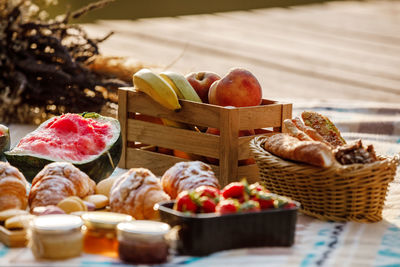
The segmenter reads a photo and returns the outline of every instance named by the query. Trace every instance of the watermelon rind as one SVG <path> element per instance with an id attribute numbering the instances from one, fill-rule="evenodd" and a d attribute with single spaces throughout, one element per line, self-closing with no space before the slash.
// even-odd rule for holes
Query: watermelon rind
<path id="1" fill-rule="evenodd" d="M 6 161 L 6 159 L 4 153 L 4 152 L 9 150 L 10 148 L 10 139 L 9 130 L 7 126 L 0 124 L 0 161 Z"/>
<path id="2" fill-rule="evenodd" d="M 111 122 L 114 134 L 113 137 L 102 152 L 97 155 L 92 156 L 83 161 L 68 161 L 84 172 L 93 180 L 97 183 L 102 180 L 109 177 L 117 166 L 119 162 L 122 152 L 122 139 L 119 121 L 110 117 L 105 117 L 95 113 L 82 113 L 81 115 L 85 118 L 90 118 L 99 121 L 104 121 Z M 66 161 L 61 159 L 53 158 L 49 156 L 40 155 L 30 151 L 26 151 L 15 146 L 12 150 L 4 153 L 9 163 L 20 170 L 28 181 L 31 182 L 38 172 L 44 168 L 48 164 L 57 161 Z M 49 119 L 41 124 L 36 130 L 27 135 L 32 135 L 39 131 L 49 123 L 51 119 Z"/>

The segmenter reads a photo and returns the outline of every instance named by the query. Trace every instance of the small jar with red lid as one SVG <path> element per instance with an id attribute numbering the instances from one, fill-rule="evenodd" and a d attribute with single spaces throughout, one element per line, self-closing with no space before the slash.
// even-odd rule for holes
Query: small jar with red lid
<path id="1" fill-rule="evenodd" d="M 169 254 L 169 246 L 165 236 L 170 231 L 170 226 L 165 223 L 155 221 L 141 220 L 121 223 L 117 224 L 118 250 L 119 257 L 122 261 L 137 264 L 158 264 L 167 262 Z"/>

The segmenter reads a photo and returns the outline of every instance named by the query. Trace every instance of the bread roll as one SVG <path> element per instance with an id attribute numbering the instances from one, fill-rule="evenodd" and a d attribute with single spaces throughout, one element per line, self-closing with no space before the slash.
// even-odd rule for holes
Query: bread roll
<path id="1" fill-rule="evenodd" d="M 159 179 L 150 171 L 144 168 L 132 168 L 127 172 L 118 177 L 115 181 L 111 189 L 110 196 L 110 205 L 111 211 L 128 214 L 132 216 L 136 219 L 145 219 L 154 220 L 158 219 L 158 212 L 153 209 L 154 205 L 159 202 L 166 201 L 170 199 L 168 195 L 162 189 Z"/>
<path id="2" fill-rule="evenodd" d="M 164 190 L 172 199 L 175 199 L 179 193 L 185 190 L 191 190 L 203 185 L 211 186 L 216 188 L 220 188 L 219 183 L 215 175 L 210 166 L 200 161 L 191 161 L 187 162 L 181 162 L 177 163 L 165 172 L 161 179 L 161 183 Z"/>
<path id="3" fill-rule="evenodd" d="M 10 209 L 26 209 L 28 201 L 27 194 L 27 182 L 25 178 L 21 172 L 16 168 L 12 166 L 8 163 L 0 162 L 0 211 Z"/>
<path id="4" fill-rule="evenodd" d="M 53 205 L 57 205 L 62 200 L 71 196 L 75 196 L 82 198 L 95 192 L 95 182 L 89 178 L 86 174 L 70 163 L 64 162 L 55 162 L 45 166 L 35 177 L 32 182 L 32 187 L 29 196 L 29 202 L 31 210 L 35 207 Z"/>
<path id="5" fill-rule="evenodd" d="M 265 150 L 273 154 L 282 158 L 306 163 L 316 166 L 325 168 L 329 167 L 333 165 L 335 161 L 332 150 L 325 144 L 318 141 L 302 141 L 288 134 L 284 134 L 280 133 L 272 136 L 268 138 L 264 145 Z"/>
<path id="6" fill-rule="evenodd" d="M 330 121 L 328 117 L 313 111 L 304 111 L 301 115 L 305 125 L 310 127 L 314 129 L 329 143 L 334 147 L 343 146 L 346 142 L 335 125 Z"/>

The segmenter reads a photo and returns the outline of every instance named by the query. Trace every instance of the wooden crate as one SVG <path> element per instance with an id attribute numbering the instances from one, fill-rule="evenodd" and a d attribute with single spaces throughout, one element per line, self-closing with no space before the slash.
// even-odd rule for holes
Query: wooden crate
<path id="1" fill-rule="evenodd" d="M 189 101 L 179 100 L 182 108 L 179 112 L 174 112 L 163 107 L 141 92 L 137 92 L 131 88 L 120 88 L 118 92 L 118 113 L 124 145 L 119 167 L 124 168 L 142 167 L 150 169 L 154 174 L 160 176 L 169 168 L 176 163 L 185 160 L 181 158 L 152 151 L 149 147 L 161 147 L 171 149 L 175 149 L 189 153 L 193 153 L 197 155 L 219 159 L 219 166 L 211 165 L 222 186 L 245 177 L 252 182 L 259 179 L 257 164 L 239 166 L 237 161 L 252 158 L 248 143 L 255 136 L 248 136 L 238 137 L 239 130 L 262 129 L 263 134 L 272 134 L 283 131 L 283 120 L 292 116 L 292 104 L 263 99 L 261 106 L 234 108 L 236 107 L 225 107 Z M 220 136 L 208 134 L 188 129 L 175 128 L 136 119 L 135 114 L 143 114 L 203 127 L 220 128 Z M 151 145 L 141 147 L 137 144 L 146 144 Z"/>

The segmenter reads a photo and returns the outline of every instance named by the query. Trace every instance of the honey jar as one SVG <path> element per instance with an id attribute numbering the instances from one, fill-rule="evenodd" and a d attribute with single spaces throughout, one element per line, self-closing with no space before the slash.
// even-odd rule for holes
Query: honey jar
<path id="1" fill-rule="evenodd" d="M 83 249 L 85 253 L 94 254 L 98 254 L 109 257 L 118 258 L 118 244 L 116 232 L 116 227 L 118 223 L 130 221 L 134 219 L 129 215 L 110 212 L 106 212 L 94 211 L 85 213 L 81 216 L 84 222 L 84 226 L 83 230 L 84 234 L 83 243 Z"/>
<path id="2" fill-rule="evenodd" d="M 33 254 L 36 258 L 55 259 L 62 259 L 80 256 L 82 249 L 82 235 L 81 228 L 83 223 L 80 217 L 72 215 L 60 214 L 52 215 L 38 216 L 31 221 L 28 233 L 29 242 L 29 246 L 31 249 Z"/>
<path id="3" fill-rule="evenodd" d="M 143 220 L 137 220 L 131 222 L 119 223 L 117 227 L 117 232 L 119 245 L 118 250 L 119 258 L 123 261 L 136 264 L 157 264 L 166 262 L 168 260 L 169 252 L 169 246 L 165 236 L 171 228 L 168 224 L 160 222 Z"/>

